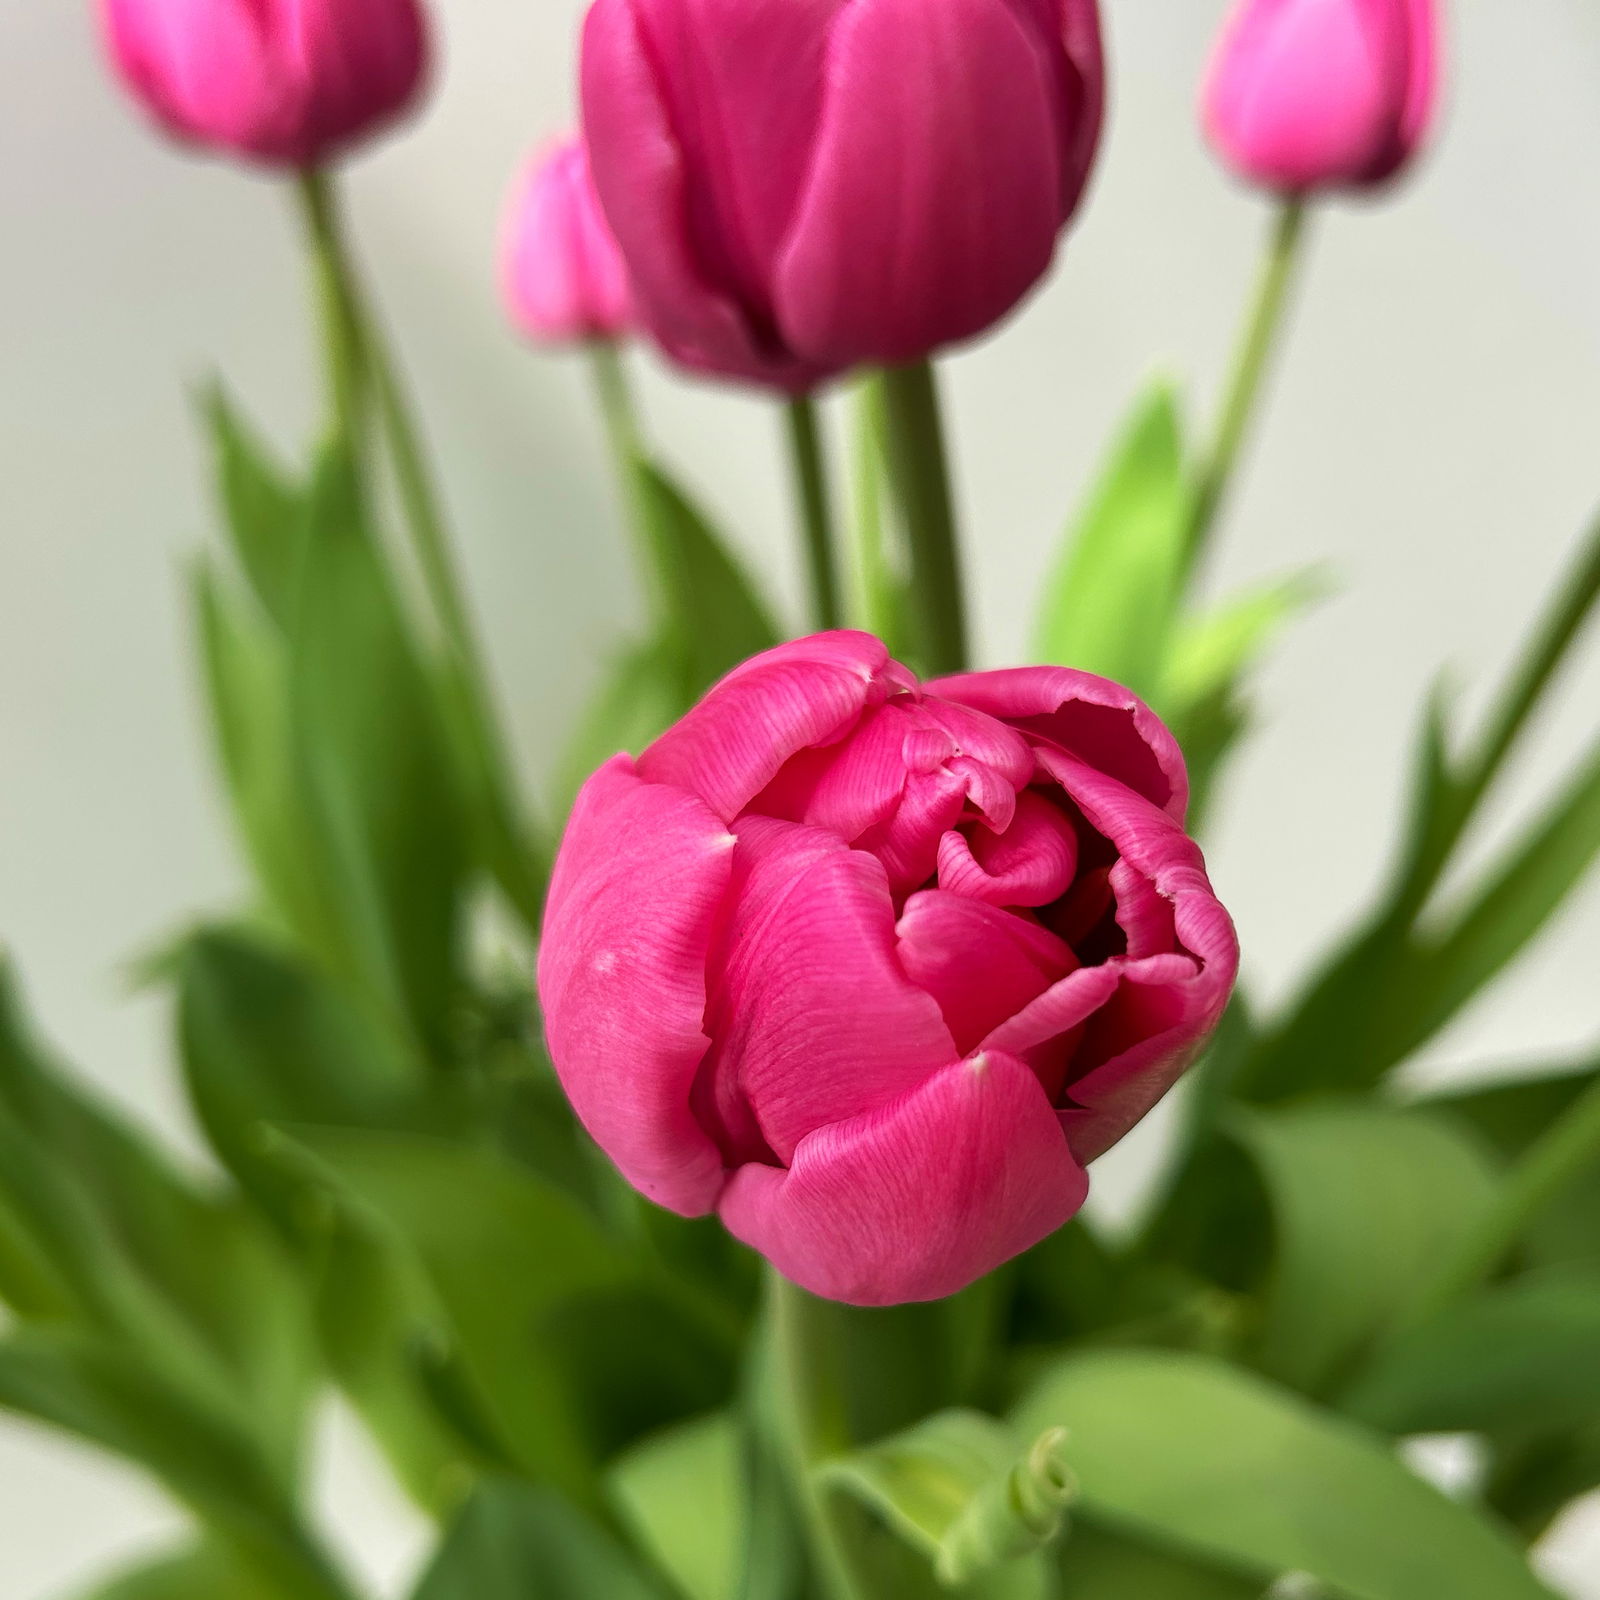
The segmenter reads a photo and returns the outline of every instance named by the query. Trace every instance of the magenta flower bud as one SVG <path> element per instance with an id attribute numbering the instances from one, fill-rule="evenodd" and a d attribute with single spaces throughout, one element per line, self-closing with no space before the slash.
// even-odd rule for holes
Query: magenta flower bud
<path id="1" fill-rule="evenodd" d="M 118 74 L 161 125 L 182 141 L 274 167 L 303 169 L 317 166 L 392 121 L 414 101 L 428 62 L 426 27 L 417 0 L 99 0 L 104 36 Z"/>
<path id="2" fill-rule="evenodd" d="M 1433 0 L 1242 0 L 1221 36 L 1203 93 L 1203 118 L 1210 142 L 1230 167 L 1243 178 L 1279 192 L 1295 194 L 1325 188 L 1376 186 L 1397 174 L 1417 152 L 1427 132 L 1438 98 L 1438 23 Z"/>
<path id="3" fill-rule="evenodd" d="M 1082 672 L 1046 667 L 978 673 L 921 685 L 872 636 L 840 631 L 785 644 L 738 667 L 636 761 L 615 756 L 582 789 L 556 863 L 540 956 L 539 985 L 553 1062 L 581 1120 L 632 1184 L 686 1216 L 718 1211 L 727 1227 L 809 1291 L 858 1304 L 886 1304 L 947 1296 L 1038 1241 L 1076 1213 L 1088 1190 L 1084 1166 L 1124 1135 L 1174 1083 L 1223 1013 L 1239 960 L 1234 930 L 1183 827 L 1188 785 L 1180 751 L 1158 719 L 1129 691 Z"/>
<path id="4" fill-rule="evenodd" d="M 627 275 L 617 246 L 594 191 L 587 154 L 581 139 L 572 136 L 535 156 L 515 182 L 506 213 L 501 254 L 502 291 L 508 314 L 519 331 L 540 342 L 561 343 L 615 338 L 630 330 L 631 314 Z"/>
<path id="5" fill-rule="evenodd" d="M 983 331 L 1008 312 L 1044 273 L 1087 182 L 1102 122 L 1103 67 L 1096 0 L 792 0 L 595 0 L 584 27 L 582 106 L 597 188 L 627 262 L 641 320 L 671 356 L 691 367 L 798 391 L 856 364 L 903 364 Z"/>

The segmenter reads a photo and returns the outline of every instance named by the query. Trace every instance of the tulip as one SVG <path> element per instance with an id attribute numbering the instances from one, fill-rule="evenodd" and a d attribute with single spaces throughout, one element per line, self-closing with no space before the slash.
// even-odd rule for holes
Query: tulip
<path id="1" fill-rule="evenodd" d="M 1171 1087 L 1220 1017 L 1236 977 L 1234 930 L 1183 827 L 1188 780 L 1169 732 L 1131 692 L 1089 674 L 1044 666 L 919 682 L 870 635 L 835 631 L 784 645 L 742 664 L 637 759 L 613 757 L 582 788 L 555 867 L 538 969 L 551 1058 L 580 1119 L 628 1180 L 651 1199 L 686 1216 L 711 1212 L 804 1289 L 855 1304 L 887 1304 L 947 1296 L 1041 1239 L 1076 1213 L 1088 1190 L 1084 1166 L 1114 1143 Z"/>
<path id="2" fill-rule="evenodd" d="M 1203 95 L 1203 116 L 1209 140 L 1225 161 L 1243 178 L 1282 193 L 1299 194 L 1322 188 L 1375 186 L 1395 176 L 1417 152 L 1436 108 L 1438 80 L 1438 24 L 1433 0 L 1243 0 L 1227 24 L 1212 62 Z"/>
<path id="3" fill-rule="evenodd" d="M 584 28 L 581 80 L 584 125 L 599 194 L 627 261 L 642 322 L 682 365 L 799 392 L 852 365 L 907 363 L 992 326 L 1041 278 L 1086 185 L 1102 122 L 1103 68 L 1096 0 L 794 0 L 595 0 Z"/>
<path id="4" fill-rule="evenodd" d="M 427 56 L 426 28 L 417 0 L 100 0 L 102 27 L 110 55 L 121 78 L 161 125 L 185 143 L 238 155 L 271 168 L 314 168 L 391 121 L 412 103 L 423 80 Z"/>
<path id="5" fill-rule="evenodd" d="M 630 319 L 628 282 L 620 254 L 595 194 L 582 140 L 571 137 L 533 158 L 515 185 L 506 215 L 502 249 L 502 290 L 508 313 L 516 327 L 535 340 L 560 343 L 615 338 L 628 330 Z"/>

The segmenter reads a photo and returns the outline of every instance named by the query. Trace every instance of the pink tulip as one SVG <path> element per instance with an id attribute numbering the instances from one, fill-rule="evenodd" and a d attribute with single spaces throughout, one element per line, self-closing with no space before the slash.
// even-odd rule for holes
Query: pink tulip
<path id="1" fill-rule="evenodd" d="M 1084 1166 L 1118 1140 L 1174 1083 L 1222 1014 L 1237 972 L 1235 932 L 1182 825 L 1188 791 L 1182 756 L 1161 722 L 1126 689 L 1078 671 L 1040 667 L 972 674 L 921 685 L 871 636 L 840 631 L 785 644 L 738 667 L 636 761 L 617 755 L 581 791 L 555 870 L 538 972 L 552 1059 L 581 1120 L 632 1184 L 686 1216 L 711 1212 L 805 1289 L 854 1304 L 885 1304 L 947 1296 L 1044 1237 L 1076 1213 L 1088 1190 Z"/>
<path id="2" fill-rule="evenodd" d="M 118 74 L 162 126 L 185 143 L 231 153 L 273 167 L 305 169 L 316 166 L 394 119 L 414 101 L 424 75 L 427 55 L 426 28 L 417 0 L 98 0 L 104 35 Z"/>
<path id="3" fill-rule="evenodd" d="M 514 186 L 505 220 L 501 271 L 503 295 L 511 321 L 531 339 L 555 343 L 615 338 L 628 330 L 631 318 L 627 275 L 618 249 L 595 194 L 583 141 L 574 137 L 556 144 L 534 158 Z"/>
<path id="4" fill-rule="evenodd" d="M 1433 0 L 1243 0 L 1229 21 L 1214 56 L 1203 96 L 1203 118 L 1211 144 L 1240 176 L 1280 192 L 1299 193 L 1321 188 L 1374 186 L 1392 177 L 1418 152 L 1436 106 L 1438 83 L 1438 24 Z"/>
<path id="5" fill-rule="evenodd" d="M 642 320 L 669 354 L 690 367 L 798 391 L 857 363 L 905 363 L 981 332 L 1007 313 L 1044 273 L 1088 179 L 1102 120 L 1103 68 L 1096 0 L 735 0 L 595 0 L 583 31 L 582 106 L 598 191 L 628 264 Z"/>

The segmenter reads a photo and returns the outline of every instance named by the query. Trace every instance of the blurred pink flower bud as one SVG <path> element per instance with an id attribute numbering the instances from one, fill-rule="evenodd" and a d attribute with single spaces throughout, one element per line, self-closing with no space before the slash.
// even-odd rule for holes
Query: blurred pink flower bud
<path id="1" fill-rule="evenodd" d="M 549 343 L 615 338 L 629 330 L 631 317 L 628 284 L 622 259 L 594 191 L 583 141 L 574 137 L 554 145 L 532 159 L 513 187 L 503 233 L 501 278 L 505 305 L 513 323 L 531 338 Z"/>
<path id="2" fill-rule="evenodd" d="M 627 262 L 641 320 L 672 357 L 693 368 L 799 390 L 852 365 L 904 363 L 981 332 L 1007 313 L 1044 273 L 1086 184 L 1102 122 L 1103 67 L 1096 0 L 792 0 L 595 0 L 584 28 L 582 108 L 597 188 Z"/>
<path id="3" fill-rule="evenodd" d="M 187 143 L 232 153 L 273 167 L 310 168 L 320 164 L 397 117 L 416 98 L 428 60 L 426 28 L 417 0 L 99 0 L 103 31 L 117 72 L 165 129 Z"/>
<path id="4" fill-rule="evenodd" d="M 1373 186 L 1392 177 L 1418 152 L 1437 102 L 1439 38 L 1434 0 L 1242 0 L 1221 36 L 1203 93 L 1203 115 L 1208 138 L 1225 161 L 1243 178 L 1280 192 L 1299 193 L 1320 188 Z"/>
<path id="5" fill-rule="evenodd" d="M 784 645 L 740 666 L 637 760 L 614 757 L 582 789 L 557 861 L 540 955 L 539 984 L 553 1061 L 580 1118 L 628 1179 L 652 1199 L 685 1215 L 712 1211 L 791 1279 L 824 1297 L 880 1305 L 949 1295 L 1041 1239 L 1076 1213 L 1088 1189 L 1084 1166 L 1124 1135 L 1174 1083 L 1222 1014 L 1237 974 L 1236 936 L 1183 824 L 1188 788 L 1182 757 L 1167 730 L 1132 693 L 1083 672 L 1043 667 L 972 674 L 921 685 L 870 635 L 832 632 Z"/>

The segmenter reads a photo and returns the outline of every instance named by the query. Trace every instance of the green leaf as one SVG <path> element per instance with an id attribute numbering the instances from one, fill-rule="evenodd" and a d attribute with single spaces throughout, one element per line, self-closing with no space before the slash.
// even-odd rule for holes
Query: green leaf
<path id="1" fill-rule="evenodd" d="M 458 945 L 466 840 L 450 750 L 438 721 L 438 703 L 419 665 L 390 581 L 369 532 L 352 462 L 336 450 L 322 459 L 309 502 L 310 532 L 291 640 L 289 703 L 296 777 L 337 938 L 326 956 L 408 1023 L 437 1060 L 453 1054 L 453 1015 L 459 991 Z"/>
<path id="2" fill-rule="evenodd" d="M 1413 1600 L 1422 1595 L 1449 1595 L 1452 1600 L 1552 1600 L 1514 1543 L 1494 1524 L 1410 1474 L 1381 1440 L 1281 1389 L 1204 1357 L 1128 1351 L 1087 1354 L 1065 1360 L 1019 1405 L 1012 1422 L 1025 1433 L 1067 1427 L 1085 1515 L 1101 1526 L 1158 1542 L 1266 1583 L 1290 1572 L 1303 1572 L 1353 1600 Z"/>
<path id="3" fill-rule="evenodd" d="M 668 1600 L 667 1590 L 612 1539 L 567 1502 L 547 1489 L 509 1480 L 485 1480 L 464 1505 L 446 1535 L 434 1561 L 412 1595 L 415 1600 L 602 1600 Z"/>
<path id="4" fill-rule="evenodd" d="M 736 1600 L 744 1531 L 740 1514 L 744 1488 L 741 1444 L 736 1421 L 727 1413 L 715 1413 L 657 1434 L 636 1445 L 611 1467 L 607 1485 L 629 1530 L 689 1600 Z"/>
<path id="5" fill-rule="evenodd" d="M 1157 1545 L 1127 1537 L 1076 1517 L 1070 1536 L 1059 1549 L 1060 1586 L 1056 1600 L 1178 1600 L 1262 1600 L 1262 1582 L 1201 1563 Z"/>
<path id="6" fill-rule="evenodd" d="M 1234 1130 L 1261 1170 L 1270 1201 L 1276 1243 L 1257 1357 L 1265 1372 L 1305 1391 L 1320 1392 L 1340 1381 L 1363 1352 L 1409 1309 L 1429 1270 L 1481 1213 L 1494 1194 L 1496 1175 L 1481 1147 L 1447 1121 L 1419 1112 L 1355 1103 L 1320 1104 L 1238 1116 Z"/>
<path id="7" fill-rule="evenodd" d="M 684 675 L 679 685 L 685 709 L 735 665 L 777 643 L 779 635 L 756 589 L 706 516 L 656 462 L 640 459 L 636 465 L 639 500 L 658 558 L 672 634 L 672 646 Z"/>
<path id="8" fill-rule="evenodd" d="M 93 1588 L 81 1600 L 296 1600 L 296 1592 L 278 1584 L 247 1561 L 214 1542 L 136 1568 Z"/>
<path id="9" fill-rule="evenodd" d="M 281 630 L 292 616 L 305 546 L 306 524 L 300 495 L 258 437 L 237 412 L 220 384 L 213 384 L 202 397 L 202 412 L 212 446 L 218 491 L 231 546 L 261 605 Z"/>
<path id="10" fill-rule="evenodd" d="M 1025 1449 L 1007 1426 L 976 1411 L 954 1410 L 937 1413 L 911 1429 L 820 1467 L 815 1476 L 826 1490 L 856 1499 L 931 1561 L 940 1582 L 955 1588 L 1049 1546 L 1062 1534 L 1074 1485 L 1066 1461 L 1064 1429 L 1048 1429 Z"/>
<path id="11" fill-rule="evenodd" d="M 1343 1394 L 1340 1407 L 1365 1422 L 1395 1434 L 1464 1431 L 1489 1433 L 1560 1428 L 1581 1417 L 1600 1421 L 1600 1270 L 1540 1273 L 1484 1292 L 1386 1345 Z"/>
<path id="12" fill-rule="evenodd" d="M 564 1363 L 561 1318 L 586 1301 L 631 1286 L 636 1276 L 626 1255 L 577 1204 L 527 1171 L 490 1153 L 416 1136 L 329 1130 L 296 1130 L 299 1140 L 331 1182 L 372 1209 L 415 1254 L 445 1314 L 484 1414 L 522 1469 L 546 1480 L 592 1509 L 599 1509 L 598 1453 L 585 1425 L 582 1395 L 574 1392 Z"/>
<path id="13" fill-rule="evenodd" d="M 1071 530 L 1056 575 L 1048 586 L 1037 628 L 1034 659 L 1072 666 L 1108 676 L 1148 696 L 1158 687 L 1181 584 L 1186 513 L 1189 503 L 1177 395 L 1163 378 L 1149 386 L 1118 439 L 1087 506 Z"/>
<path id="14" fill-rule="evenodd" d="M 1546 1076 L 1521 1075 L 1465 1088 L 1453 1087 L 1430 1094 L 1417 1102 L 1423 1110 L 1463 1123 L 1507 1159 L 1515 1159 L 1564 1116 L 1600 1079 L 1600 1064 L 1591 1061 Z M 1574 1178 L 1531 1217 L 1520 1248 L 1531 1265 L 1559 1265 L 1593 1262 L 1600 1233 L 1600 1167 Z"/>

